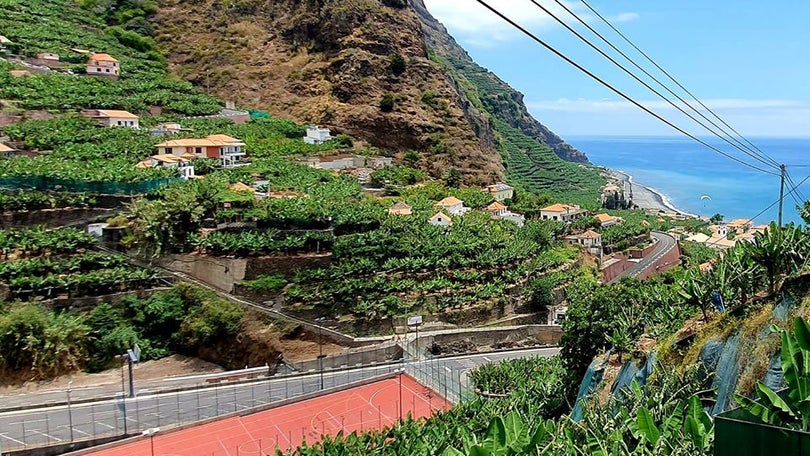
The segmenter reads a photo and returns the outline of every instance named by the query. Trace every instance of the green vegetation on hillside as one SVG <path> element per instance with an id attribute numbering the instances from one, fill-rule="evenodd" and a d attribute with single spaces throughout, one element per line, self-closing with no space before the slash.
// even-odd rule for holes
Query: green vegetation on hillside
<path id="1" fill-rule="evenodd" d="M 84 369 L 94 371 L 112 367 L 114 356 L 122 354 L 136 343 L 142 348 L 142 360 L 157 359 L 176 352 L 194 356 L 200 347 L 208 347 L 235 337 L 240 329 L 244 312 L 240 307 L 197 289 L 180 285 L 168 291 L 157 293 L 148 298 L 126 297 L 120 305 L 101 304 L 89 310 L 81 311 L 54 311 L 33 302 L 0 303 L 0 378 L 48 378 Z"/>
<path id="2" fill-rule="evenodd" d="M 474 106 L 487 115 L 495 131 L 499 150 L 505 166 L 507 181 L 521 189 L 532 193 L 549 195 L 555 201 L 582 205 L 584 207 L 597 208 L 600 190 L 606 181 L 596 168 L 588 164 L 581 164 L 563 161 L 547 144 L 528 136 L 514 125 L 522 115 L 520 105 L 513 97 L 516 93 L 500 82 L 489 72 L 470 61 L 463 60 L 450 56 L 441 56 L 431 51 L 431 57 L 444 68 L 456 81 Z"/>

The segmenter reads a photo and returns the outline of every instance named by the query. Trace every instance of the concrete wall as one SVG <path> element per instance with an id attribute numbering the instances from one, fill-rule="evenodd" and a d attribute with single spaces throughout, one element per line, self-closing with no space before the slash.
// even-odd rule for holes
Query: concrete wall
<path id="1" fill-rule="evenodd" d="M 528 325 L 518 328 L 494 328 L 460 332 L 420 336 L 418 344 L 421 347 L 427 347 L 435 343 L 440 345 L 444 345 L 460 341 L 468 340 L 479 346 L 484 345 L 490 345 L 510 341 L 517 341 L 529 338 L 534 338 L 539 344 L 552 345 L 558 345 L 559 341 L 562 336 L 562 327 L 555 325 Z"/>
<path id="2" fill-rule="evenodd" d="M 48 209 L 24 211 L 4 212 L 0 213 L 0 228 L 20 228 L 34 225 L 57 226 L 61 226 L 94 219 L 98 217 L 105 218 L 111 217 L 115 214 L 115 210 L 102 208 L 63 208 L 61 209 Z"/>
<path id="3" fill-rule="evenodd" d="M 363 348 L 351 349 L 339 354 L 328 356 L 323 359 L 323 369 L 328 370 L 377 363 L 381 363 L 393 361 L 401 359 L 403 355 L 403 349 L 399 345 L 392 343 L 385 343 L 380 346 L 369 348 Z M 280 373 L 289 372 L 291 367 L 299 372 L 318 371 L 321 365 L 317 359 L 292 363 L 287 364 L 287 370 L 280 366 L 277 371 Z"/>
<path id="4" fill-rule="evenodd" d="M 160 259 L 158 264 L 168 269 L 186 274 L 228 293 L 234 293 L 243 280 L 251 280 L 260 275 L 283 274 L 289 277 L 301 269 L 328 266 L 332 260 L 331 252 L 326 254 L 312 255 L 288 256 L 284 255 L 242 258 L 233 258 L 202 255 L 170 255 Z"/>

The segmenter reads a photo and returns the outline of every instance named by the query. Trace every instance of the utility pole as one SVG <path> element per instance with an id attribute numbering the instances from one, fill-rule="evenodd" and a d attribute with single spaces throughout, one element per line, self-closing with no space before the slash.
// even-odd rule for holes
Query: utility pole
<path id="1" fill-rule="evenodd" d="M 781 230 L 782 224 L 783 207 L 784 193 L 784 188 L 786 173 L 786 165 L 782 164 L 780 166 L 780 193 L 779 198 L 778 221 L 778 226 Z"/>

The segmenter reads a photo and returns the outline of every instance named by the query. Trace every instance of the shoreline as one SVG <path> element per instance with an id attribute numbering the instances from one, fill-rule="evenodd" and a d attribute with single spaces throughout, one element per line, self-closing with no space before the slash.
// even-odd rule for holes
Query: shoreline
<path id="1" fill-rule="evenodd" d="M 677 208 L 667 197 L 667 196 L 653 188 L 637 183 L 633 181 L 633 176 L 626 172 L 620 170 L 608 169 L 610 175 L 614 178 L 620 180 L 625 188 L 625 194 L 629 193 L 627 187 L 631 185 L 633 192 L 633 202 L 641 209 L 651 209 L 666 212 L 673 212 L 696 218 L 700 216 Z"/>

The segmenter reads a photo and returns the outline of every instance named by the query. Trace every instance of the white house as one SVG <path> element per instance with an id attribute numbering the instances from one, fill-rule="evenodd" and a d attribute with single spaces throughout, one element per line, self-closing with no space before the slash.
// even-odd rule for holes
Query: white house
<path id="1" fill-rule="evenodd" d="M 438 212 L 428 219 L 428 223 L 435 226 L 446 226 L 444 227 L 452 226 L 453 224 L 452 218 L 448 215 L 442 212 Z"/>
<path id="2" fill-rule="evenodd" d="M 321 128 L 314 125 L 309 125 L 306 130 L 306 135 L 303 139 L 305 143 L 310 144 L 322 144 L 332 139 L 329 128 Z"/>
<path id="3" fill-rule="evenodd" d="M 462 215 L 470 211 L 470 208 L 464 206 L 462 201 L 457 198 L 451 196 L 443 199 L 434 205 L 435 206 L 446 211 L 451 215 Z"/>
<path id="4" fill-rule="evenodd" d="M 615 225 L 624 222 L 622 218 L 614 216 L 604 213 L 594 216 L 599 222 L 602 227 L 607 227 Z"/>
<path id="5" fill-rule="evenodd" d="M 182 178 L 187 180 L 195 176 L 194 168 L 191 164 L 190 160 L 173 155 L 159 154 L 158 155 L 154 155 L 140 162 L 135 167 L 140 169 L 159 168 L 175 168 L 179 169 Z"/>
<path id="6" fill-rule="evenodd" d="M 508 212 L 508 207 L 498 201 L 496 201 L 485 207 L 485 211 L 489 213 L 494 217 L 500 216 Z"/>
<path id="7" fill-rule="evenodd" d="M 14 149 L 2 143 L 0 143 L 0 156 L 11 157 L 16 149 Z"/>
<path id="8" fill-rule="evenodd" d="M 86 72 L 88 75 L 109 77 L 116 78 L 120 75 L 120 66 L 118 60 L 106 53 L 94 53 L 89 58 L 86 67 Z"/>
<path id="9" fill-rule="evenodd" d="M 82 115 L 95 120 L 104 126 L 111 127 L 116 127 L 118 126 L 139 129 L 139 117 L 136 115 L 126 111 L 120 110 L 91 109 L 82 111 Z"/>
<path id="10" fill-rule="evenodd" d="M 566 222 L 566 223 L 574 221 L 587 216 L 587 211 L 581 208 L 577 205 L 555 204 L 541 209 L 540 213 L 542 220 L 554 220 Z"/>
<path id="11" fill-rule="evenodd" d="M 162 123 L 156 126 L 150 130 L 152 135 L 157 137 L 171 135 L 179 133 L 182 131 L 191 131 L 191 129 L 185 129 L 178 123 L 170 122 L 168 123 Z"/>
<path id="12" fill-rule="evenodd" d="M 592 254 L 597 256 L 601 256 L 602 250 L 601 235 L 593 230 L 588 230 L 583 233 L 566 236 L 562 238 L 570 244 L 582 246 Z"/>
<path id="13" fill-rule="evenodd" d="M 514 195 L 514 188 L 506 184 L 502 183 L 496 183 L 488 186 L 484 189 L 487 193 L 491 194 L 493 198 L 497 201 L 502 201 L 506 199 L 512 198 Z"/>
<path id="14" fill-rule="evenodd" d="M 224 168 L 231 168 L 242 166 L 247 163 L 245 149 L 244 151 L 245 143 L 238 139 L 222 134 L 215 134 L 202 138 L 192 138 L 172 140 L 165 141 L 155 145 L 159 154 L 181 156 L 179 157 L 190 156 L 196 158 L 208 158 L 218 160 Z"/>

